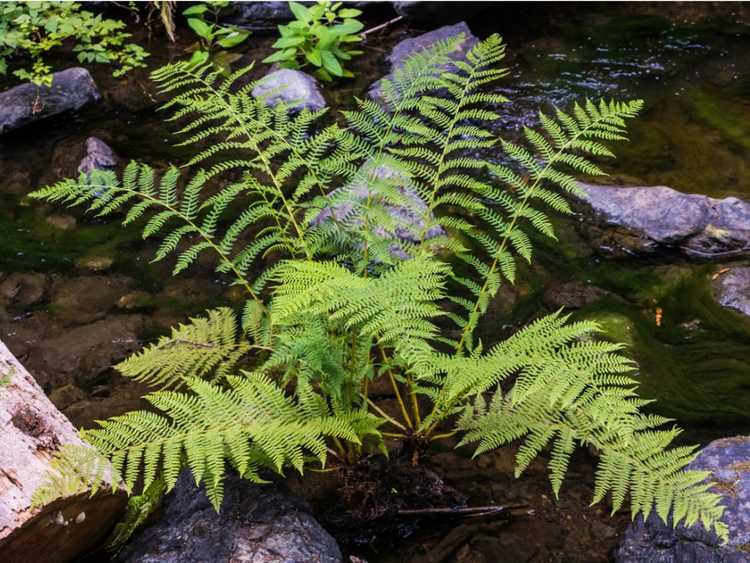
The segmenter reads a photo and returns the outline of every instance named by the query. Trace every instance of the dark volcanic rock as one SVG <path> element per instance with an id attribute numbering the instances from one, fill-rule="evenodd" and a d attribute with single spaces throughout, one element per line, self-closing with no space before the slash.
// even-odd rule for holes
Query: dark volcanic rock
<path id="1" fill-rule="evenodd" d="M 410 56 L 419 52 L 431 46 L 436 42 L 449 39 L 463 33 L 463 39 L 451 56 L 453 60 L 465 59 L 467 53 L 479 41 L 477 37 L 473 35 L 465 22 L 442 27 L 416 37 L 403 40 L 396 45 L 388 56 L 388 61 L 391 65 L 390 72 L 392 73 L 403 65 L 405 60 Z M 376 100 L 382 100 L 380 89 L 380 79 L 370 87 L 369 92 L 370 97 Z M 383 78 L 390 78 L 390 73 Z"/>
<path id="2" fill-rule="evenodd" d="M 258 82 L 252 91 L 252 95 L 257 98 L 265 98 L 267 104 L 273 106 L 283 103 L 291 109 L 304 109 L 317 110 L 325 107 L 326 103 L 316 79 L 301 71 L 290 69 L 279 69 L 268 74 Z"/>
<path id="3" fill-rule="evenodd" d="M 190 473 L 186 471 L 180 476 L 174 492 L 165 499 L 161 519 L 136 535 L 117 559 L 123 563 L 338 563 L 343 559 L 335 541 L 314 519 L 304 501 L 284 492 L 275 485 L 254 485 L 235 476 L 228 477 L 225 483 L 224 499 L 219 514 L 214 510 L 202 489 L 196 487 Z"/>
<path id="4" fill-rule="evenodd" d="M 719 538 L 699 525 L 689 528 L 680 525 L 675 529 L 669 528 L 653 513 L 645 523 L 640 517 L 627 530 L 615 556 L 616 563 L 750 563 L 750 553 L 746 550 L 750 542 L 750 456 L 750 437 L 739 436 L 714 441 L 707 446 L 690 465 L 690 469 L 711 471 L 710 479 L 719 484 L 718 491 L 723 493 L 723 503 L 726 509 L 722 518 L 729 528 L 729 540 L 723 546 Z"/>
<path id="5" fill-rule="evenodd" d="M 743 267 L 733 267 L 726 273 L 718 278 L 715 284 L 716 298 L 719 303 L 726 307 L 732 308 L 746 315 L 750 316 L 750 267 L 747 266 Z"/>
<path id="6" fill-rule="evenodd" d="M 667 247 L 692 257 L 713 258 L 750 254 L 750 204 L 735 197 L 716 199 L 697 194 L 685 194 L 664 186 L 642 187 L 617 187 L 580 184 L 586 194 L 584 199 L 596 214 L 608 224 L 628 230 L 629 234 L 621 235 L 605 232 L 600 245 L 616 247 L 627 252 L 650 252 Z"/>
<path id="7" fill-rule="evenodd" d="M 51 88 L 44 86 L 39 87 L 30 83 L 20 85 L 0 93 L 0 134 L 59 113 L 80 109 L 89 103 L 100 99 L 100 94 L 89 72 L 85 68 L 74 67 L 54 74 L 53 84 Z"/>

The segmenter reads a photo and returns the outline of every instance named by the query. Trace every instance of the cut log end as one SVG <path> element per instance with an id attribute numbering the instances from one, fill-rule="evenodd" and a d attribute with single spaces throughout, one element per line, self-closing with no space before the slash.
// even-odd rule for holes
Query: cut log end
<path id="1" fill-rule="evenodd" d="M 112 528 L 127 500 L 123 489 L 116 489 L 113 494 L 111 484 L 106 482 L 100 492 L 93 496 L 88 492 L 79 492 L 60 497 L 43 506 L 35 507 L 32 502 L 33 493 L 44 483 L 54 455 L 60 447 L 70 444 L 83 445 L 75 429 L 47 398 L 40 387 L 1 341 L 0 344 L 0 473 L 0 560 L 9 563 L 34 561 L 40 563 L 70 561 L 98 545 Z"/>

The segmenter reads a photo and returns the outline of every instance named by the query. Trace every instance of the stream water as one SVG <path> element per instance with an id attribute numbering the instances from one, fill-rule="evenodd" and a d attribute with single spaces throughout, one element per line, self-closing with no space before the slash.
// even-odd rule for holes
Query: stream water
<path id="1" fill-rule="evenodd" d="M 750 32 L 745 26 L 723 22 L 675 23 L 662 16 L 610 15 L 601 10 L 579 15 L 568 10 L 547 19 L 543 27 L 507 32 L 510 75 L 499 88 L 513 101 L 502 109 L 504 117 L 497 130 L 512 135 L 522 124 L 534 125 L 536 109 L 587 97 L 644 98 L 647 112 L 633 126 L 630 144 L 617 146 L 618 161 L 609 166 L 613 182 L 640 185 L 667 185 L 682 191 L 720 196 L 750 197 Z M 750 427 L 750 321 L 714 303 L 709 280 L 717 264 L 681 261 L 670 257 L 605 259 L 580 236 L 576 218 L 557 221 L 562 245 L 540 244 L 537 264 L 526 271 L 512 296 L 516 301 L 498 305 L 482 330 L 489 339 L 496 338 L 508 327 L 526 321 L 544 307 L 544 289 L 568 281 L 580 281 L 608 290 L 606 296 L 576 312 L 576 316 L 599 319 L 614 337 L 628 342 L 639 364 L 642 394 L 659 400 L 655 409 L 710 437 Z M 138 229 L 121 229 L 117 223 L 92 221 L 78 216 L 78 227 L 66 231 L 49 223 L 48 215 L 61 212 L 29 202 L 24 194 L 70 170 L 71 148 L 93 133 L 102 137 L 125 159 L 136 158 L 154 162 L 182 160 L 157 112 L 148 109 L 133 114 L 116 94 L 121 85 L 97 67 L 94 76 L 105 94 L 105 101 L 76 115 L 53 119 L 0 138 L 0 272 L 41 272 L 63 278 L 90 274 L 92 259 L 105 258 L 112 263 L 102 275 L 134 278 L 130 290 L 148 292 L 142 307 L 136 309 L 147 318 L 141 341 L 165 331 L 169 323 L 201 310 L 207 304 L 223 300 L 221 290 L 203 291 L 211 277 L 206 269 L 170 292 L 166 268 L 149 265 L 149 246 L 140 241 Z M 367 54 L 352 66 L 358 79 L 332 94 L 334 105 L 363 90 L 385 70 L 384 54 L 399 40 L 417 32 L 397 26 L 368 44 Z M 1 317 L 4 338 L 33 316 L 56 316 L 55 295 L 23 308 L 8 306 Z M 152 44 L 152 67 L 180 55 L 182 45 L 163 47 Z M 470 23 L 478 35 L 505 31 L 503 22 L 486 17 Z M 268 51 L 269 39 L 255 39 L 246 59 L 259 58 Z M 144 72 L 128 83 L 131 88 L 145 83 Z M 656 322 L 656 308 L 662 309 L 660 323 Z"/>

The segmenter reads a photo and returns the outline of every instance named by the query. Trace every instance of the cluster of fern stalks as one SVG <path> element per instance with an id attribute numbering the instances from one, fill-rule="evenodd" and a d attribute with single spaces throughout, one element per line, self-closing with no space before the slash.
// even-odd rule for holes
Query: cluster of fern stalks
<path id="1" fill-rule="evenodd" d="M 414 55 L 382 85 L 383 103 L 361 98 L 325 125 L 326 110 L 293 112 L 251 96 L 250 66 L 225 79 L 211 68 L 177 63 L 153 72 L 184 145 L 195 145 L 197 154 L 181 168 L 156 171 L 146 164 L 130 163 L 121 176 L 102 170 L 35 191 L 34 198 L 84 207 L 97 216 L 122 215 L 124 224 L 145 220 L 144 237 L 160 236 L 156 260 L 173 257 L 175 275 L 190 267 L 202 253 L 213 253 L 217 272 L 242 288 L 248 300 L 241 311 L 221 307 L 188 322 L 118 366 L 123 375 L 156 387 L 146 398 L 154 408 L 110 418 L 82 435 L 95 449 L 82 453 L 64 449 L 39 500 L 97 482 L 97 474 L 111 466 L 133 493 L 171 490 L 182 468 L 188 467 L 219 510 L 227 466 L 253 482 L 263 482 L 271 474 L 348 462 L 379 451 L 387 455 L 384 437 L 423 445 L 455 434 L 479 454 L 512 442 L 519 443 L 515 472 L 520 475 L 536 456 L 547 452 L 552 489 L 557 496 L 575 447 L 595 448 L 599 455 L 593 502 L 607 498 L 614 513 L 628 500 L 633 515 L 655 512 L 667 522 L 701 523 L 725 537 L 720 497 L 711 492 L 704 472 L 683 470 L 696 454 L 694 448 L 669 446 L 680 430 L 659 428 L 668 420 L 641 410 L 647 402 L 636 396 L 633 364 L 618 345 L 592 336 L 600 330 L 593 322 L 572 322 L 560 312 L 539 319 L 488 350 L 473 334 L 501 284 L 514 282 L 518 260 L 532 261 L 532 232 L 555 238 L 549 213 L 571 213 L 567 198 L 579 191 L 574 175 L 603 175 L 597 162 L 613 156 L 607 144 L 625 139 L 626 121 L 636 116 L 643 102 L 589 101 L 539 116 L 540 130 L 526 129 L 517 143 L 499 139 L 490 127 L 499 117 L 492 109 L 508 100 L 491 89 L 507 72 L 498 66 L 505 53 L 501 39 L 494 35 L 474 46 L 463 60 L 449 58 L 462 38 L 441 42 Z M 376 378 L 385 378 L 393 388 L 401 415 L 384 413 L 367 394 Z"/>

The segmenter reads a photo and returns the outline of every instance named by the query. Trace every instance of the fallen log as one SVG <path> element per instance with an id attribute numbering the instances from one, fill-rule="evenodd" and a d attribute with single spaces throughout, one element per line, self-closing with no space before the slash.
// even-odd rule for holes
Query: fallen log
<path id="1" fill-rule="evenodd" d="M 93 548 L 102 541 L 114 524 L 126 502 L 124 490 L 105 486 L 92 497 L 88 491 L 79 491 L 61 496 L 40 507 L 33 507 L 32 497 L 36 489 L 44 483 L 54 454 L 60 447 L 70 444 L 84 446 L 75 429 L 63 414 L 49 401 L 40 387 L 2 342 L 0 342 L 0 560 L 4 563 L 61 563 L 70 561 Z"/>

